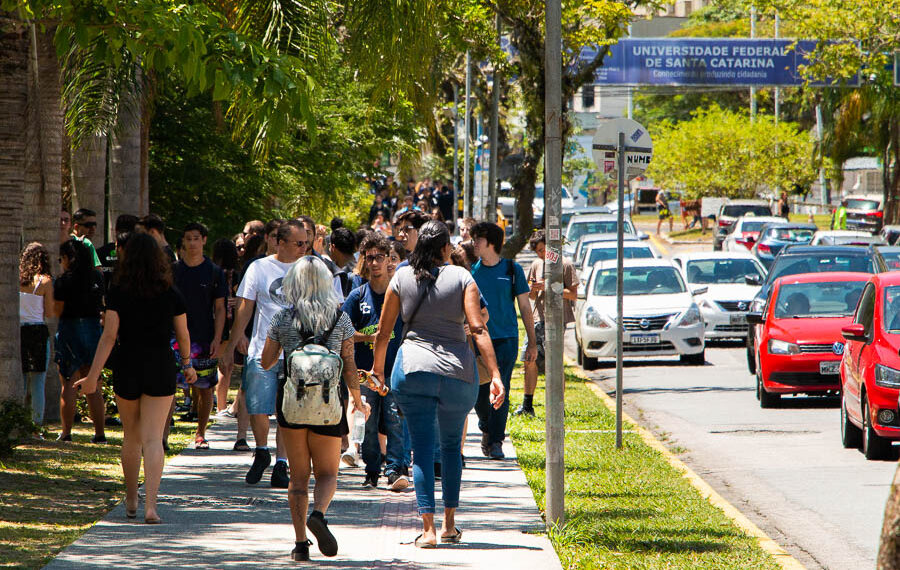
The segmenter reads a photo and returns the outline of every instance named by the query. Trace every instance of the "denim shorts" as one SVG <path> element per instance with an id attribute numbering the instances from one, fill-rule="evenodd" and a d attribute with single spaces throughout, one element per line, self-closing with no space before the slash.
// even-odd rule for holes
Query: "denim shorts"
<path id="1" fill-rule="evenodd" d="M 245 397 L 248 414 L 254 415 L 259 414 L 270 415 L 275 413 L 278 382 L 278 378 L 283 368 L 283 361 L 279 360 L 270 370 L 263 370 L 259 358 L 247 358 L 244 369 L 242 387 Z"/>
<path id="2" fill-rule="evenodd" d="M 92 364 L 94 354 L 102 334 L 102 329 L 99 318 L 67 318 L 59 320 L 55 341 L 56 350 L 55 361 L 58 365 L 60 374 L 68 380 L 81 368 Z"/>

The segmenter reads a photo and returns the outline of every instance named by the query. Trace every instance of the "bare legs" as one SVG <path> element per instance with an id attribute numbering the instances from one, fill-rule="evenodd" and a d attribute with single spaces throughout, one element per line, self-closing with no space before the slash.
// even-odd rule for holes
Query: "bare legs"
<path id="1" fill-rule="evenodd" d="M 205 439 L 205 434 L 212 408 L 212 402 L 213 388 L 199 388 L 195 389 L 197 404 L 197 411 L 198 423 L 195 437 L 195 441 L 200 441 Z"/>
<path id="2" fill-rule="evenodd" d="M 157 498 L 164 462 L 162 443 L 163 431 L 174 396 L 158 397 L 142 396 L 137 400 L 127 400 L 117 397 L 117 402 L 123 426 L 122 463 L 126 484 L 126 509 L 135 510 L 138 502 L 138 481 L 142 457 L 143 459 L 145 480 L 145 520 L 149 522 L 158 521 Z"/>
<path id="3" fill-rule="evenodd" d="M 423 531 L 422 537 L 417 541 L 421 543 L 437 544 L 437 536 L 433 513 L 422 513 Z M 455 514 L 456 508 L 445 508 L 441 536 L 445 538 L 456 535 Z"/>
<path id="4" fill-rule="evenodd" d="M 309 500 L 308 488 L 310 475 L 314 472 L 316 481 L 312 508 L 325 514 L 337 488 L 337 480 L 340 458 L 340 438 L 315 434 L 305 429 L 284 429 L 279 431 L 283 434 L 290 470 L 289 503 L 297 542 L 306 541 L 306 522 Z"/>
<path id="5" fill-rule="evenodd" d="M 254 437 L 256 447 L 263 447 L 267 446 L 269 429 L 269 419 L 268 415 L 262 414 L 251 414 L 249 417 L 250 424 Z M 276 457 L 285 457 L 285 444 L 283 440 L 283 430 L 276 427 Z M 240 431 L 240 421 L 239 423 L 239 433 Z"/>
<path id="6" fill-rule="evenodd" d="M 79 369 L 70 379 L 65 379 L 60 373 L 61 393 L 60 402 L 61 424 L 61 437 L 70 436 L 73 425 L 78 393 L 73 387 L 74 381 L 86 376 L 90 369 L 90 364 Z M 102 392 L 102 379 L 96 391 L 85 396 L 87 401 L 89 414 L 92 421 L 96 439 L 105 439 L 105 404 Z"/>

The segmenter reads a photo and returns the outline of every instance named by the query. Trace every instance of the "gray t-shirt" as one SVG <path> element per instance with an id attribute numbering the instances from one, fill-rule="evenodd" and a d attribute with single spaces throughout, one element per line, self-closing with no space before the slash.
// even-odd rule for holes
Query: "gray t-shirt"
<path id="1" fill-rule="evenodd" d="M 275 314 L 270 323 L 267 334 L 268 338 L 278 342 L 288 355 L 296 349 L 304 338 L 293 322 L 293 309 L 284 309 Z M 339 355 L 341 354 L 341 347 L 343 340 L 352 339 L 355 330 L 349 316 L 341 311 L 341 315 L 333 331 L 326 341 L 324 346 Z M 317 331 L 317 334 L 323 334 L 327 331 Z"/>
<path id="2" fill-rule="evenodd" d="M 400 267 L 390 282 L 390 290 L 400 297 L 401 305 L 400 317 L 407 323 L 408 330 L 401 346 L 403 369 L 404 373 L 429 372 L 474 383 L 474 355 L 469 347 L 464 329 L 465 315 L 463 306 L 465 289 L 470 284 L 474 284 L 474 280 L 469 272 L 462 267 L 446 265 L 441 267 L 436 281 L 432 284 L 416 281 L 413 268 L 409 266 Z M 412 322 L 408 322 L 421 298 L 421 305 Z"/>

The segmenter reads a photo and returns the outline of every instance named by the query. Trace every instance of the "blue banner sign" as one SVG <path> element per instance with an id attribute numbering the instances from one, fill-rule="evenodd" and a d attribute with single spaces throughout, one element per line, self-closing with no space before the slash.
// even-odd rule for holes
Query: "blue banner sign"
<path id="1" fill-rule="evenodd" d="M 623 38 L 609 48 L 609 53 L 596 74 L 596 83 L 600 85 L 703 86 L 800 86 L 804 81 L 797 67 L 805 62 L 817 43 L 813 40 L 801 40 L 781 39 L 681 38 Z M 586 49 L 581 54 L 581 59 L 593 59 L 597 50 Z M 810 82 L 820 86 L 831 84 L 827 82 Z M 858 84 L 858 77 L 854 77 L 849 83 Z"/>

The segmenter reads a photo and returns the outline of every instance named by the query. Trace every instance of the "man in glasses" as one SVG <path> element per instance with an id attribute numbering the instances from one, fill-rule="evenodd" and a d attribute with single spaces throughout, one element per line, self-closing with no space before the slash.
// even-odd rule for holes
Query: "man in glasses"
<path id="1" fill-rule="evenodd" d="M 386 291 L 394 272 L 394 265 L 390 261 L 390 243 L 380 234 L 372 234 L 364 240 L 360 251 L 363 258 L 362 277 L 368 279 L 367 283 L 351 291 L 341 309 L 347 313 L 354 325 L 355 357 L 358 370 L 370 370 L 374 361 L 373 344 Z M 361 386 L 362 393 L 371 408 L 371 413 L 366 423 L 364 439 L 361 448 L 366 473 L 363 487 L 375 489 L 381 472 L 382 456 L 379 441 L 379 425 L 387 437 L 387 443 L 384 473 L 391 491 L 402 491 L 409 486 L 408 473 L 404 465 L 404 446 L 402 430 L 396 404 L 392 393 L 382 396 L 365 386 Z M 385 370 L 391 370 L 402 338 L 403 322 L 397 319 L 385 359 Z"/>
<path id="2" fill-rule="evenodd" d="M 96 213 L 92 210 L 85 208 L 80 208 L 73 214 L 72 219 L 73 223 L 72 228 L 72 235 L 88 247 L 92 255 L 95 267 L 100 267 L 101 265 L 99 257 L 91 240 L 95 234 L 97 226 Z"/>

